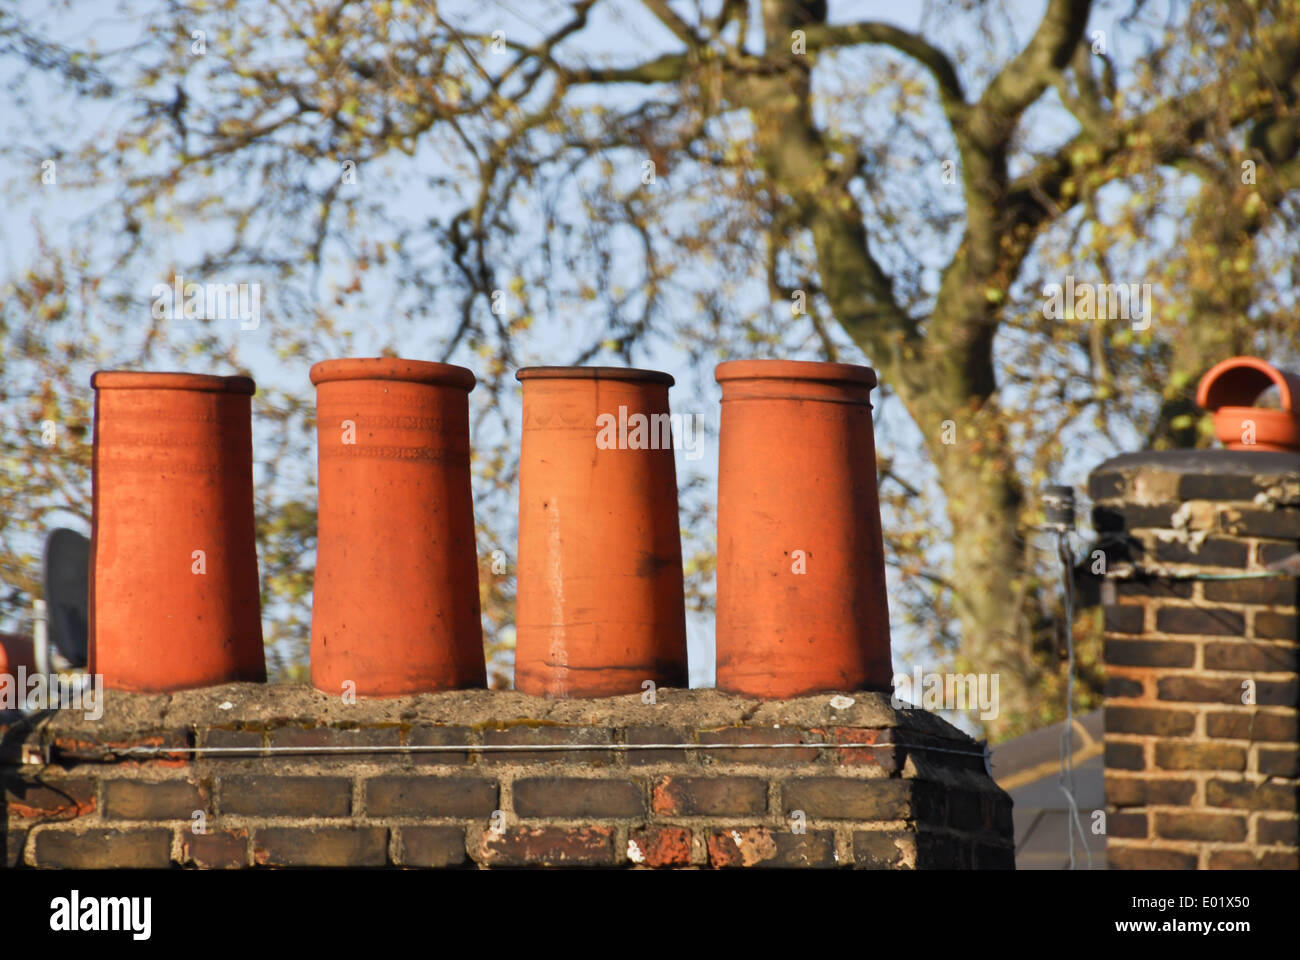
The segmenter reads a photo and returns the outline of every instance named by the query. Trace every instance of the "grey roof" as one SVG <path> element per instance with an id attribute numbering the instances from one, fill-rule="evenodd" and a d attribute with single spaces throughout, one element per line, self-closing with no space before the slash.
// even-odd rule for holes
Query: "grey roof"
<path id="1" fill-rule="evenodd" d="M 996 780 L 1012 797 L 1017 869 L 1069 869 L 1068 845 L 1069 806 L 1060 784 L 1060 751 L 1063 721 L 992 747 L 993 774 Z M 1088 852 L 1092 858 L 1092 869 L 1106 869 L 1105 836 L 1092 834 L 1092 811 L 1104 809 L 1103 711 L 1099 709 L 1074 718 L 1073 755 L 1074 794 L 1083 830 L 1082 838 L 1075 829 L 1075 869 L 1088 869 Z"/>

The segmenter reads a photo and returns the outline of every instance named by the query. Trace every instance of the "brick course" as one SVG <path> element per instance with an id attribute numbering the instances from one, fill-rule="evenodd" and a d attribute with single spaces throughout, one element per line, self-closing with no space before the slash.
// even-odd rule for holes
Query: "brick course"
<path id="1" fill-rule="evenodd" d="M 49 765 L 23 766 L 14 750 L 0 767 L 0 815 L 6 824 L 5 867 L 181 867 L 199 869 L 330 867 L 489 868 L 496 867 L 930 869 L 1014 867 L 1010 800 L 985 773 L 979 745 L 937 717 L 920 710 L 895 710 L 884 693 L 857 693 L 850 708 L 831 706 L 829 695 L 766 704 L 711 691 L 660 690 L 657 704 L 641 704 L 639 697 L 580 702 L 542 701 L 512 692 L 471 691 L 345 704 L 302 687 L 236 684 L 162 697 L 108 691 L 101 721 L 59 713 L 41 727 L 0 726 L 6 743 L 29 742 L 51 749 Z M 119 754 L 130 743 L 198 749 L 154 758 Z M 596 750 L 483 750 L 494 745 L 594 745 Z M 344 754 L 311 754 L 310 747 L 361 746 Z M 658 742 L 689 745 L 659 750 L 620 749 Z M 1272 805 L 1270 815 L 1281 823 L 1287 810 Z M 218 717 L 215 704 L 237 704 Z M 232 746 L 255 752 L 221 755 Z"/>

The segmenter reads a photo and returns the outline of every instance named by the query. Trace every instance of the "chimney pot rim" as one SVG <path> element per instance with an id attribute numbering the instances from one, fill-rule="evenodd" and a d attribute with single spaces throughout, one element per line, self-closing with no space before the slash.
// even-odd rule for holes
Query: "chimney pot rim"
<path id="1" fill-rule="evenodd" d="M 256 391 L 255 381 L 248 376 L 202 374 L 179 371 L 152 371 L 100 370 L 91 375 L 90 383 L 93 390 L 115 389 L 184 390 L 191 391 L 253 395 Z"/>
<path id="2" fill-rule="evenodd" d="M 835 362 L 770 359 L 747 359 L 722 362 L 715 368 L 715 379 L 719 384 L 735 380 L 758 379 L 783 379 L 790 380 L 853 383 L 871 388 L 877 386 L 879 381 L 875 370 L 869 366 Z"/>
<path id="3" fill-rule="evenodd" d="M 344 358 L 321 361 L 311 367 L 309 376 L 313 385 L 331 382 L 365 380 L 386 380 L 459 387 L 468 391 L 473 390 L 478 380 L 469 368 L 439 362 L 415 360 L 396 357 L 368 357 L 364 358 Z"/>
<path id="4" fill-rule="evenodd" d="M 656 383 L 671 386 L 675 385 L 675 379 L 666 372 L 648 369 L 601 366 L 535 366 L 521 368 L 515 372 L 515 378 L 521 382 L 532 380 L 609 380 L 635 382 Z"/>

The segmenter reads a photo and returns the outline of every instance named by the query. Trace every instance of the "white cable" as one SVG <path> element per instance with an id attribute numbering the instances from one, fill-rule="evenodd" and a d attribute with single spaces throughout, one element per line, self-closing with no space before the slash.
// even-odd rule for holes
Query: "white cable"
<path id="1" fill-rule="evenodd" d="M 987 746 L 979 751 L 906 744 L 824 743 L 784 743 L 776 744 L 754 743 L 731 744 L 727 743 L 705 744 L 692 743 L 624 744 L 524 744 L 378 745 L 203 747 L 140 746 L 103 749 L 97 753 L 101 756 L 150 756 L 180 754 L 210 755 L 351 753 L 490 752 L 522 751 L 526 752 L 600 750 L 669 750 L 794 749 L 874 749 L 894 747 L 907 751 L 937 752 L 979 757 L 987 762 L 990 756 Z M 60 750 L 60 754 L 72 758 L 89 755 L 92 751 Z"/>
<path id="2" fill-rule="evenodd" d="M 1068 660 L 1066 701 L 1067 717 L 1061 738 L 1059 786 L 1066 798 L 1069 808 L 1067 819 L 1067 833 L 1070 871 L 1076 869 L 1074 847 L 1074 828 L 1078 829 L 1088 860 L 1088 869 L 1092 870 L 1092 856 L 1079 816 L 1074 790 L 1072 737 L 1073 733 L 1073 717 L 1072 713 L 1074 668 L 1074 651 L 1072 627 L 1073 609 L 1073 558 L 1068 541 L 1068 532 L 1061 528 L 1058 532 L 1058 551 L 1064 568 L 1065 604 L 1065 620 Z"/>

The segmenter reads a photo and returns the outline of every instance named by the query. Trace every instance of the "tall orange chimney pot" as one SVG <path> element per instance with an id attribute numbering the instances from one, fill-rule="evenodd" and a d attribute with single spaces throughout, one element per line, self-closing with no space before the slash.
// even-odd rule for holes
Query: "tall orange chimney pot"
<path id="1" fill-rule="evenodd" d="M 476 381 L 471 370 L 447 364 L 392 358 L 351 358 L 316 363 L 309 374 L 317 390 L 318 464 L 318 540 L 312 616 L 311 683 L 325 694 L 352 692 L 379 697 L 486 686 L 471 485 L 468 395 Z"/>
<path id="2" fill-rule="evenodd" d="M 775 360 L 742 360 L 719 364 L 714 375 L 722 387 L 718 512 L 717 596 L 717 688 L 727 692 L 762 698 L 785 698 L 825 691 L 888 690 L 891 682 L 890 636 L 870 394 L 878 379 L 871 368 L 856 365 Z"/>
<path id="3" fill-rule="evenodd" d="M 96 397 L 94 434 L 89 673 L 103 673 L 106 688 L 145 692 L 166 692 L 230 682 L 265 680 L 252 489 L 251 397 L 256 388 L 251 378 L 175 373 L 100 371 L 91 378 Z"/>
<path id="4" fill-rule="evenodd" d="M 521 452 L 515 686 L 525 693 L 556 698 L 601 697 L 643 692 L 647 680 L 658 686 L 686 687 L 687 673 L 683 578 L 674 455 L 667 424 L 672 376 L 658 371 L 596 367 L 541 367 L 521 369 L 516 375 L 523 385 L 523 423 Z"/>

